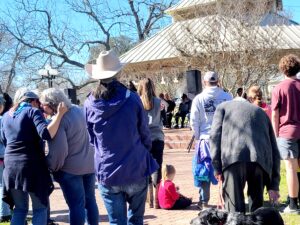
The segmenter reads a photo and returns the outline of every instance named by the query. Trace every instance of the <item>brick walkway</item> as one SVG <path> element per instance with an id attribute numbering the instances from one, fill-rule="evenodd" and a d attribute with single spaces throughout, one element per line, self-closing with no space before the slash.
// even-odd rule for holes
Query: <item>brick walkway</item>
<path id="1" fill-rule="evenodd" d="M 193 186 L 193 182 L 191 168 L 191 163 L 192 157 L 194 152 L 187 153 L 187 149 L 166 149 L 164 153 L 164 162 L 166 163 L 175 165 L 177 171 L 176 176 L 174 181 L 176 185 L 180 187 L 181 193 L 189 197 L 192 197 L 195 204 L 198 200 L 198 190 Z M 197 216 L 198 211 L 194 204 L 191 207 L 185 210 L 178 210 L 174 211 L 158 209 L 150 209 L 147 204 L 146 207 L 145 217 L 144 224 L 155 225 L 166 225 L 170 224 L 175 225 L 179 225 L 189 224 L 191 219 Z M 66 205 L 61 191 L 58 185 L 56 183 L 57 187 L 54 192 L 51 196 L 51 217 L 56 220 L 60 224 L 68 224 L 68 209 Z M 100 213 L 100 224 L 106 225 L 109 224 L 106 211 L 102 201 L 99 196 L 99 192 L 97 190 L 96 193 L 97 201 Z M 211 199 L 210 204 L 216 204 L 216 200 L 217 192 L 215 185 L 211 191 Z M 182 130 L 177 131 L 182 133 Z"/>

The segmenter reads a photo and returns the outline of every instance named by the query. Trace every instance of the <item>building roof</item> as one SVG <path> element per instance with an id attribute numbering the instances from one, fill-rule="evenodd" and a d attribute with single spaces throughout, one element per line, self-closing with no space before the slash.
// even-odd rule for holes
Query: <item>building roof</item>
<path id="1" fill-rule="evenodd" d="M 217 2 L 217 0 L 183 0 L 173 6 L 166 10 L 166 13 L 179 10 L 188 8 L 198 5 L 209 4 Z"/>
<path id="2" fill-rule="evenodd" d="M 270 25 L 268 26 L 279 25 L 299 25 L 299 24 L 291 19 L 288 18 L 284 16 L 277 13 L 272 12 L 268 13 L 267 13 L 264 18 L 263 17 L 260 23 L 261 26 L 265 26 Z"/>
<path id="3" fill-rule="evenodd" d="M 209 35 L 211 31 L 210 28 L 213 22 L 217 19 L 221 21 L 225 18 L 218 16 L 208 16 L 184 21 L 180 21 L 173 23 L 162 30 L 155 35 L 141 43 L 123 55 L 121 57 L 121 61 L 132 64 L 168 59 L 177 58 L 179 53 L 173 43 L 184 46 L 188 37 L 184 34 L 187 27 L 193 34 L 204 35 Z M 277 49 L 295 49 L 300 50 L 300 26 L 296 25 L 284 26 L 272 26 L 256 27 L 255 29 L 262 39 L 266 39 L 269 34 L 280 34 L 280 38 L 277 39 L 279 43 L 275 43 Z M 223 35 L 222 38 L 228 45 L 227 51 L 235 51 L 237 47 L 234 45 L 237 31 L 234 26 L 238 22 L 234 20 L 230 29 L 223 27 L 220 28 L 220 36 Z M 205 51 L 204 49 L 200 49 L 194 46 L 189 46 L 193 48 L 198 52 Z M 228 18 L 226 18 L 227 22 Z"/>
<path id="4" fill-rule="evenodd" d="M 206 5 L 215 3 L 219 0 L 181 0 L 180 2 L 171 7 L 164 12 L 169 13 L 174 12 L 176 11 L 185 9 L 200 5 Z M 283 7 L 282 0 L 273 0 L 276 1 L 276 7 L 278 10 L 282 10 Z"/>

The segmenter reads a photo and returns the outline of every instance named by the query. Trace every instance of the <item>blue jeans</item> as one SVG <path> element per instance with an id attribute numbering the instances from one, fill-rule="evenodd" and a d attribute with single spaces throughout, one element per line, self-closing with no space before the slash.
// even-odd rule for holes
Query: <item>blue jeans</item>
<path id="1" fill-rule="evenodd" d="M 200 196 L 199 198 L 199 202 L 203 204 L 204 203 L 208 203 L 210 199 L 210 182 L 208 182 L 202 181 L 200 185 L 199 192 Z"/>
<path id="2" fill-rule="evenodd" d="M 137 183 L 119 186 L 107 186 L 99 184 L 99 190 L 105 205 L 106 209 L 108 213 L 109 220 L 111 225 L 143 225 L 143 220 L 145 209 L 145 205 L 147 192 L 148 182 L 148 178 L 146 178 Z M 127 213 L 127 204 L 125 203 L 128 203 L 128 211 Z"/>
<path id="3" fill-rule="evenodd" d="M 84 225 L 86 216 L 87 214 L 87 221 L 89 225 L 93 225 L 98 224 L 99 213 L 95 197 L 95 174 L 75 175 L 61 171 L 54 173 L 54 180 L 59 183 L 63 192 L 64 197 L 69 208 L 69 212 L 70 222 L 71 225 Z"/>
<path id="4" fill-rule="evenodd" d="M 0 217 L 7 216 L 11 215 L 11 212 L 8 204 L 2 201 L 3 193 L 2 179 L 3 175 L 3 162 L 1 162 L 0 167 Z"/>
<path id="5" fill-rule="evenodd" d="M 43 205 L 40 200 L 34 193 L 21 191 L 22 190 L 11 189 L 10 192 L 12 198 L 15 205 L 13 212 L 11 223 L 11 225 L 24 225 L 28 211 L 29 205 L 29 195 L 30 195 L 32 203 L 33 213 L 32 224 L 35 225 L 46 225 L 47 223 L 47 206 Z"/>

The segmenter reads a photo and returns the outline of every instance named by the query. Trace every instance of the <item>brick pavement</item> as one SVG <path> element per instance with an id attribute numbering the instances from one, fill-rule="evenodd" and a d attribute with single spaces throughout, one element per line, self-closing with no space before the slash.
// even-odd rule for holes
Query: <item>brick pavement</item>
<path id="1" fill-rule="evenodd" d="M 189 197 L 192 197 L 194 203 L 198 201 L 198 190 L 193 186 L 193 182 L 191 168 L 191 163 L 193 152 L 187 153 L 187 149 L 166 149 L 164 153 L 164 162 L 169 164 L 173 164 L 177 171 L 176 176 L 174 181 L 176 185 L 180 187 L 181 193 Z M 195 206 L 195 204 L 193 204 L 191 207 L 185 210 L 174 210 L 150 209 L 146 204 L 146 209 L 144 223 L 150 225 L 180 225 L 189 224 L 191 219 L 197 216 L 198 210 Z M 61 191 L 57 184 L 56 188 L 54 192 L 51 196 L 51 217 L 56 220 L 60 224 L 68 224 L 68 209 L 66 205 Z M 106 211 L 102 201 L 99 196 L 99 193 L 96 189 L 96 196 L 99 209 L 100 213 L 100 224 L 106 225 L 109 224 Z M 211 191 L 211 199 L 210 204 L 216 204 L 217 200 L 217 188 L 214 186 Z M 186 135 L 187 131 L 177 130 L 179 131 L 175 133 L 182 133 L 182 132 Z"/>

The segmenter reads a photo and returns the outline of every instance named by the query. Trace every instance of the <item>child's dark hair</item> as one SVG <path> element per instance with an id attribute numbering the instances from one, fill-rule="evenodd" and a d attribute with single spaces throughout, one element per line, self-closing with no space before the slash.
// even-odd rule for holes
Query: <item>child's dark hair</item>
<path id="1" fill-rule="evenodd" d="M 162 181 L 164 181 L 168 179 L 171 174 L 175 174 L 176 172 L 175 167 L 172 165 L 170 165 L 166 164 L 162 166 Z"/>

